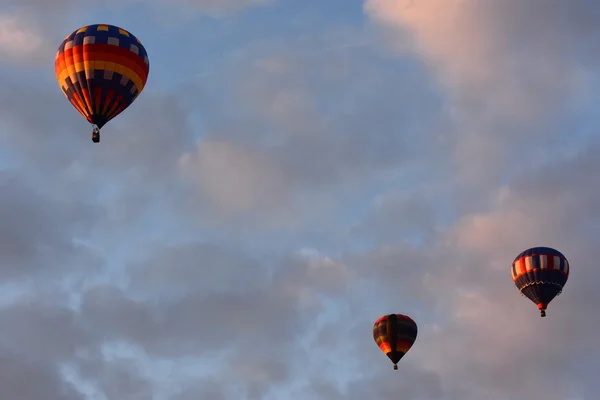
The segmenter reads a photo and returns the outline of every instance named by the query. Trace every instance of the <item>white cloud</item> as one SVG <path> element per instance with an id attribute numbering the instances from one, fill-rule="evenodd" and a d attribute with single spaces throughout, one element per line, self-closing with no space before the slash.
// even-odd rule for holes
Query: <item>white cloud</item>
<path id="1" fill-rule="evenodd" d="M 286 195 L 286 184 L 282 173 L 268 156 L 260 151 L 247 148 L 233 142 L 219 141 L 203 141 L 198 147 L 195 153 L 189 153 L 181 157 L 180 164 L 183 174 L 198 183 L 200 189 L 217 208 L 227 213 L 235 213 L 247 211 L 253 209 L 277 208 L 279 203 Z"/>
<path id="2" fill-rule="evenodd" d="M 563 133 L 556 128 L 564 122 L 568 105 L 580 99 L 592 83 L 599 57 L 591 56 L 587 50 L 588 40 L 599 32 L 598 25 L 594 23 L 595 7 L 589 0 L 577 0 L 567 4 L 558 0 L 539 1 L 533 0 L 364 0 L 364 12 L 385 32 L 384 43 L 404 55 L 409 54 L 422 60 L 446 94 L 451 115 L 447 129 L 454 141 L 455 165 L 461 180 L 481 189 L 518 174 L 525 164 L 532 165 L 544 156 L 536 150 L 535 143 L 546 140 L 549 144 Z M 528 150 L 528 157 L 514 158 L 520 147 Z"/>
<path id="3" fill-rule="evenodd" d="M 36 28 L 35 24 L 20 15 L 0 15 L 0 59 L 7 61 L 19 61 L 28 63 L 33 61 L 37 61 L 39 57 L 37 53 L 45 44 L 43 38 Z"/>
<path id="4" fill-rule="evenodd" d="M 364 4 L 366 13 L 376 22 L 386 27 L 409 34 L 414 40 L 413 50 L 432 63 L 435 70 L 441 74 L 442 81 L 479 94 L 479 101 L 485 95 L 485 103 L 512 117 L 529 115 L 539 110 L 541 97 L 549 94 L 543 87 L 549 84 L 562 90 L 572 89 L 578 78 L 570 57 L 578 54 L 565 44 L 564 37 L 568 35 L 575 37 L 582 34 L 569 15 L 586 12 L 587 3 L 578 0 L 568 16 L 564 4 L 553 0 L 543 4 L 532 0 L 518 2 L 498 0 L 366 0 Z"/>

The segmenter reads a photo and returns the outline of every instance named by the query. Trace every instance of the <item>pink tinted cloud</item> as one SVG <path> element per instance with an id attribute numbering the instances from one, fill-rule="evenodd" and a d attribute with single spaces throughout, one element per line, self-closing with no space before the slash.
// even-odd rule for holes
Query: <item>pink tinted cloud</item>
<path id="1" fill-rule="evenodd" d="M 585 4 L 574 4 L 574 11 L 568 12 L 560 2 L 552 1 L 542 4 L 532 0 L 521 1 L 503 0 L 365 0 L 364 7 L 366 14 L 379 25 L 396 33 L 394 41 L 398 44 L 407 42 L 401 38 L 408 33 L 413 43 L 407 50 L 412 50 L 429 63 L 443 83 L 461 90 L 462 100 L 475 104 L 483 103 L 506 117 L 530 117 L 533 113 L 543 112 L 549 102 L 561 93 L 577 89 L 581 83 L 581 71 L 568 56 L 572 48 L 568 40 L 584 35 L 572 14 L 585 13 Z"/>

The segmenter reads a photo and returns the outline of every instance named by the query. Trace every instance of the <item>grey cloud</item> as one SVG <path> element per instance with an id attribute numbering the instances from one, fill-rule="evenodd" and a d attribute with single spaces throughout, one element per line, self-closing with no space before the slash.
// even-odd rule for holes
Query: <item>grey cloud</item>
<path id="1" fill-rule="evenodd" d="M 25 358 L 18 354 L 1 352 L 0 355 L 0 384 L 5 395 L 15 399 L 30 400 L 48 399 L 49 400 L 81 400 L 80 394 L 69 385 L 62 381 L 56 369 L 49 365 L 41 365 L 27 362 Z"/>
<path id="2" fill-rule="evenodd" d="M 0 133 L 0 137 L 13 152 L 13 156 L 35 161 L 36 168 L 28 168 L 32 161 L 26 161 L 26 171 L 31 178 L 42 182 L 53 182 L 48 190 L 52 196 L 63 198 L 68 194 L 73 198 L 80 199 L 96 212 L 103 213 L 94 207 L 102 207 L 104 212 L 102 222 L 95 225 L 96 231 L 110 230 L 127 222 L 131 224 L 152 210 L 168 204 L 174 209 L 186 199 L 185 189 L 177 179 L 172 179 L 178 167 L 178 157 L 192 143 L 192 132 L 188 123 L 188 112 L 184 103 L 171 92 L 146 92 L 121 115 L 104 128 L 102 141 L 97 147 L 92 144 L 90 138 L 91 128 L 66 99 L 54 81 L 47 85 L 6 79 L 3 83 L 6 88 L 0 95 L 0 114 L 8 127 Z M 118 186 L 124 190 L 106 192 L 105 185 Z"/>
<path id="3" fill-rule="evenodd" d="M 11 307 L 0 310 L 0 320 L 3 324 L 3 336 L 2 345 L 7 346 L 22 357 L 32 363 L 49 364 L 68 361 L 78 348 L 82 348 L 94 344 L 98 337 L 91 332 L 87 332 L 78 325 L 76 314 L 71 310 L 62 306 L 42 304 L 39 300 L 21 302 Z"/>
<path id="4" fill-rule="evenodd" d="M 234 275 L 238 268 L 243 267 L 243 263 L 220 264 L 220 258 L 212 258 L 213 263 L 209 263 L 214 250 L 207 246 L 199 246 L 191 260 L 204 260 L 196 265 L 199 271 L 194 273 L 200 281 L 195 285 L 193 279 L 182 289 L 182 279 L 190 279 L 185 270 L 177 269 L 170 271 L 170 267 L 179 255 L 191 254 L 189 250 L 181 249 L 182 253 L 172 252 L 164 254 L 163 272 L 157 272 L 157 267 L 151 264 L 147 282 L 154 286 L 153 279 L 162 280 L 162 302 L 156 305 L 153 299 L 135 300 L 116 288 L 108 286 L 91 288 L 85 295 L 79 320 L 88 332 L 104 331 L 104 327 L 110 327 L 110 331 L 105 331 L 105 340 L 120 340 L 143 344 L 146 351 L 166 356 L 182 356 L 186 354 L 200 354 L 240 343 L 240 332 L 244 332 L 244 340 L 255 340 L 255 345 L 276 338 L 278 344 L 291 342 L 307 329 L 305 324 L 320 311 L 319 302 L 315 303 L 311 300 L 317 293 L 313 293 L 313 281 L 305 264 L 287 265 L 285 269 L 271 276 L 265 271 L 249 271 L 261 278 L 261 284 L 256 277 L 254 283 L 244 287 L 244 278 Z M 219 280 L 210 282 L 214 269 L 221 269 L 218 274 L 231 280 L 232 286 L 226 281 L 216 286 Z M 134 276 L 144 277 L 144 271 L 140 270 Z M 328 291 L 330 286 L 319 287 L 323 291 Z M 202 275 L 207 276 L 208 282 L 202 282 Z M 203 290 L 204 284 L 213 290 Z M 202 256 L 202 250 L 206 251 L 207 256 Z"/>
<path id="5" fill-rule="evenodd" d="M 42 166 L 65 169 L 77 164 L 81 172 L 88 176 L 107 172 L 119 174 L 132 170 L 140 174 L 146 182 L 153 183 L 157 181 L 164 182 L 177 166 L 177 159 L 182 151 L 191 144 L 191 134 L 187 120 L 188 112 L 174 94 L 149 91 L 133 103 L 119 118 L 119 124 L 111 121 L 103 130 L 102 153 L 90 151 L 98 148 L 91 145 L 91 127 L 66 99 L 58 87 L 40 85 L 23 90 L 24 83 L 12 83 L 4 81 L 7 90 L 0 97 L 3 116 L 11 128 L 3 132 L 9 143 L 28 157 L 37 160 Z M 36 108 L 35 104 L 45 104 Z M 71 146 L 63 146 L 66 141 Z"/>
<path id="6" fill-rule="evenodd" d="M 102 144 L 104 151 L 95 154 L 91 161 L 98 165 L 103 165 L 103 170 L 120 173 L 133 170 L 146 182 L 152 184 L 157 182 L 164 183 L 169 181 L 175 172 L 177 161 L 181 153 L 193 145 L 193 131 L 188 120 L 190 110 L 177 94 L 177 88 L 172 92 L 154 92 L 150 89 L 137 99 L 119 118 L 119 124 L 108 124 L 104 130 L 105 134 Z M 88 125 L 83 123 L 82 127 L 87 129 Z"/>
<path id="7" fill-rule="evenodd" d="M 77 112 L 68 102 L 58 86 L 34 85 L 16 77 L 3 80 L 2 84 L 5 88 L 0 95 L 0 113 L 8 128 L 3 130 L 2 135 L 14 151 L 18 151 L 29 159 L 36 160 L 40 169 L 46 169 L 52 166 L 66 167 L 73 158 L 73 148 L 65 148 L 64 142 L 77 143 L 76 129 L 77 125 L 68 123 L 79 121 Z M 87 128 L 87 122 L 81 126 Z"/>
<path id="8" fill-rule="evenodd" d="M 400 310 L 396 312 L 410 314 L 409 310 L 419 307 L 433 307 L 435 303 L 435 295 L 427 290 L 427 276 L 445 268 L 447 261 L 443 262 L 437 258 L 438 253 L 437 249 L 427 244 L 416 246 L 409 243 L 403 243 L 398 241 L 391 245 L 383 245 L 362 253 L 349 253 L 344 256 L 345 262 L 350 265 L 357 271 L 360 280 L 368 280 L 372 283 L 373 299 L 382 309 L 390 313 L 396 310 L 387 308 L 392 304 L 401 304 L 407 301 L 410 305 L 405 313 Z"/>
<path id="9" fill-rule="evenodd" d="M 357 235 L 368 234 L 380 243 L 394 243 L 400 238 L 406 238 L 415 242 L 432 240 L 436 232 L 436 224 L 440 213 L 438 208 L 434 207 L 436 198 L 425 193 L 406 194 L 402 193 L 391 193 L 377 199 L 372 212 L 363 222 L 352 230 Z"/>
<path id="10" fill-rule="evenodd" d="M 224 366 L 240 382 L 237 389 L 248 393 L 251 398 L 259 399 L 272 389 L 274 381 L 283 384 L 291 377 L 284 354 L 297 361 L 295 341 L 301 337 L 320 308 L 307 309 L 298 302 L 298 292 L 288 289 L 288 283 L 295 288 L 301 283 L 293 281 L 303 276 L 284 274 L 265 282 L 259 288 L 250 288 L 244 293 L 228 292 L 224 286 L 219 293 L 205 294 L 199 289 L 185 297 L 170 302 L 165 298 L 158 304 L 151 298 L 144 301 L 129 298 L 126 293 L 112 286 L 95 286 L 82 292 L 82 305 L 76 310 L 64 307 L 61 297 L 45 305 L 35 298 L 18 302 L 2 310 L 0 319 L 5 327 L 4 341 L 22 356 L 39 365 L 68 364 L 77 371 L 78 376 L 109 396 L 120 396 L 126 398 L 142 398 L 157 390 L 134 366 L 100 358 L 98 351 L 105 344 L 123 342 L 139 347 L 151 357 L 164 357 L 174 359 L 180 357 L 213 357 L 224 351 L 234 351 Z M 180 277 L 166 275 L 163 279 L 176 291 Z M 204 266 L 208 270 L 220 267 L 218 263 Z M 210 254 L 215 249 L 205 246 L 199 246 Z M 237 265 L 228 265 L 232 271 Z M 193 386 L 188 393 L 196 392 Z"/>
<path id="11" fill-rule="evenodd" d="M 237 95 L 237 101 L 250 105 L 245 110 L 254 110 L 252 116 L 267 124 L 268 131 L 257 132 L 259 137 L 268 132 L 278 141 L 270 152 L 288 179 L 294 182 L 322 185 L 326 185 L 369 174 L 375 169 L 404 165 L 417 149 L 422 150 L 424 137 L 434 126 L 436 116 L 440 115 L 440 103 L 418 70 L 408 60 L 400 72 L 388 66 L 362 60 L 362 56 L 373 56 L 367 51 L 351 51 L 342 47 L 341 42 L 327 45 L 341 48 L 331 51 L 320 50 L 326 44 L 316 39 L 303 41 L 294 45 L 294 49 L 276 47 L 260 59 L 252 58 L 243 64 L 255 65 L 248 71 L 233 73 L 232 89 Z M 262 64 L 280 62 L 281 72 L 273 75 L 271 69 Z M 427 111 L 434 116 L 427 122 L 415 117 Z M 397 73 L 402 73 L 407 80 L 397 80 Z"/>
<path id="12" fill-rule="evenodd" d="M 87 238 L 94 223 L 101 214 L 98 209 L 77 201 L 65 201 L 49 198 L 42 192 L 33 190 L 27 186 L 19 174 L 9 172 L 0 174 L 0 186 L 3 194 L 0 198 L 0 214 L 2 221 L 0 229 L 0 270 L 4 278 L 22 277 L 35 273 L 40 273 L 48 277 L 65 271 L 65 267 L 79 262 L 91 270 L 97 268 L 99 260 L 85 249 L 74 244 L 74 240 Z"/>
<path id="13" fill-rule="evenodd" d="M 277 346 L 277 352 L 265 346 L 252 349 L 246 352 L 241 349 L 230 360 L 227 367 L 230 372 L 233 381 L 240 381 L 245 383 L 245 387 L 244 391 L 248 399 L 263 399 L 274 389 L 281 385 L 285 385 L 292 376 L 292 369 L 291 365 L 299 359 L 296 355 L 296 350 L 291 346 Z"/>
<path id="14" fill-rule="evenodd" d="M 99 392 L 102 392 L 107 399 L 140 400 L 153 398 L 154 390 L 154 386 L 151 381 L 143 378 L 135 362 L 128 360 L 115 360 L 107 361 L 98 356 L 85 359 L 79 357 L 75 365 L 77 372 L 81 378 L 89 382 L 93 382 Z"/>
<path id="15" fill-rule="evenodd" d="M 226 287 L 229 291 L 237 291 L 241 293 L 259 289 L 267 276 L 268 269 L 257 260 L 231 249 L 208 243 L 189 243 L 166 248 L 154 248 L 148 259 L 131 267 L 132 275 L 132 288 L 139 290 L 147 290 L 151 288 L 153 293 L 161 293 L 167 296 L 174 292 L 179 296 L 201 292 L 207 294 L 223 291 Z"/>
<path id="16" fill-rule="evenodd" d="M 518 1 L 505 1 L 491 0 L 441 4 L 435 1 L 427 0 L 400 3 L 386 0 L 366 0 L 365 7 L 367 14 L 382 25 L 403 28 L 416 39 L 416 45 L 421 51 L 420 56 L 432 57 L 439 68 L 453 75 L 454 81 L 465 84 L 478 93 L 480 101 L 490 84 L 500 90 L 493 96 L 487 96 L 488 105 L 499 104 L 503 83 L 511 91 L 519 90 L 515 83 L 524 84 L 527 90 L 521 93 L 540 100 L 539 105 L 547 105 L 555 99 L 548 97 L 558 86 L 567 89 L 569 85 L 561 86 L 568 81 L 576 61 L 590 60 L 586 47 L 597 28 L 597 22 L 600 12 L 595 2 L 588 0 L 577 0 L 567 5 L 559 0 L 543 1 L 536 0 Z M 434 11 L 441 6 L 445 12 L 441 14 Z M 552 79 L 564 74 L 562 82 Z M 464 48 L 452 47 L 461 43 L 465 44 Z M 512 117 L 517 117 L 520 113 L 516 110 Z M 552 65 L 545 64 L 552 59 Z M 458 20 L 461 24 L 453 25 Z"/>
<path id="17" fill-rule="evenodd" d="M 404 375 L 399 385 L 398 380 L 392 379 L 384 372 L 370 379 L 364 379 L 352 383 L 347 390 L 347 394 L 343 396 L 339 396 L 336 398 L 357 399 L 355 400 L 366 398 L 366 396 L 375 396 L 379 398 L 396 398 L 401 395 L 403 398 L 417 400 L 437 400 L 442 399 L 447 395 L 444 391 L 441 377 L 436 372 L 422 371 L 405 368 L 400 372 Z"/>
<path id="18" fill-rule="evenodd" d="M 500 114 L 492 117 L 472 112 L 482 140 L 466 146 L 466 166 L 481 173 L 482 185 L 468 186 L 453 168 L 453 145 L 463 145 L 453 126 L 440 126 L 439 116 L 447 117 L 443 104 L 411 61 L 376 66 L 369 51 L 335 49 L 324 57 L 317 40 L 286 46 L 276 40 L 233 57 L 221 77 L 197 85 L 185 106 L 170 95 L 148 90 L 116 124 L 107 126 L 100 153 L 89 141 L 88 128 L 55 87 L 6 85 L 0 96 L 0 113 L 6 126 L 0 137 L 23 167 L 0 178 L 1 261 L 4 292 L 0 312 L 0 386 L 10 399 L 85 399 L 62 380 L 58 372 L 65 363 L 109 399 L 146 399 L 161 394 L 173 399 L 266 399 L 288 390 L 299 399 L 392 399 L 401 395 L 414 400 L 468 400 L 541 397 L 551 400 L 573 397 L 594 398 L 598 389 L 594 373 L 599 362 L 593 333 L 598 331 L 597 203 L 595 146 L 570 158 L 554 142 L 563 126 L 544 131 L 548 125 L 570 123 L 568 110 L 538 125 Z M 189 115 L 197 107 L 204 110 L 208 132 L 200 147 L 217 142 L 252 155 L 239 169 L 250 169 L 265 160 L 265 170 L 276 171 L 273 192 L 252 205 L 269 214 L 279 201 L 295 202 L 285 240 L 259 231 L 267 223 L 262 215 L 251 223 L 235 218 L 232 231 L 210 231 L 194 217 L 216 214 L 206 199 L 194 199 L 175 174 L 182 152 L 190 153 L 192 167 L 202 167 L 202 153 L 194 153 Z M 547 243 L 564 251 L 574 268 L 564 292 L 552 303 L 546 319 L 539 318 L 535 305 L 520 296 L 510 279 L 509 264 L 524 247 Z M 377 317 L 390 311 L 412 315 L 419 324 L 419 338 L 396 372 L 372 340 L 371 325 Z M 518 158 L 534 150 L 520 146 L 530 140 L 543 154 L 534 161 L 513 164 L 499 171 L 520 179 L 501 188 L 484 154 L 476 157 L 480 144 L 492 154 L 498 147 Z M 133 250 L 126 260 L 117 247 L 105 246 L 111 269 L 86 246 L 74 246 L 72 238 L 102 242 L 105 235 Z M 353 205 L 356 197 L 373 189 L 385 199 L 363 218 Z M 179 235 L 171 236 L 172 226 L 188 228 L 204 241 L 179 243 Z M 328 256 L 327 240 L 336 235 L 346 240 L 343 255 Z M 214 170 L 222 177 L 256 177 L 247 171 L 224 172 L 229 160 L 222 158 Z M 287 248 L 304 247 L 308 230 L 324 252 L 304 251 L 293 254 Z M 102 351 L 117 344 L 136 350 L 108 358 Z M 322 210 L 351 214 L 354 223 L 342 224 Z M 254 188 L 243 180 L 234 196 L 245 196 Z M 503 12 L 522 17 L 519 13 L 511 1 Z M 534 134 L 517 143 L 518 136 L 530 127 Z M 230 95 L 225 100 L 216 96 L 216 86 Z M 10 298 L 17 282 L 24 294 Z M 557 15 L 549 26 L 569 22 Z M 496 141 L 490 140 L 497 132 L 507 133 Z M 444 213 L 437 211 L 440 203 L 448 203 Z M 157 224 L 142 224 L 147 217 Z"/>
<path id="19" fill-rule="evenodd" d="M 594 146 L 588 152 L 570 160 L 550 163 L 547 167 L 527 175 L 512 186 L 503 206 L 493 211 L 476 213 L 466 219 L 466 225 L 458 225 L 437 239 L 438 246 L 419 249 L 421 254 L 396 248 L 395 262 L 369 264 L 373 269 L 364 269 L 362 273 L 368 276 L 386 277 L 391 287 L 399 281 L 413 289 L 406 294 L 407 287 L 396 288 L 398 300 L 416 303 L 421 297 L 434 301 L 428 305 L 439 317 L 436 329 L 424 329 L 417 340 L 429 347 L 420 349 L 424 362 L 437 366 L 458 393 L 456 398 L 477 398 L 485 394 L 488 398 L 522 397 L 534 392 L 546 398 L 563 399 L 572 396 L 571 385 L 575 381 L 584 393 L 593 394 L 593 386 L 584 376 L 572 377 L 570 372 L 581 356 L 579 345 L 588 351 L 593 347 L 586 332 L 597 330 L 597 292 L 593 288 L 598 276 L 594 261 L 597 244 L 595 235 L 586 233 L 598 218 L 596 214 L 596 189 L 589 183 L 598 167 L 594 157 Z M 511 281 L 508 269 L 514 257 L 528 246 L 551 245 L 568 254 L 573 271 L 564 293 L 551 303 L 547 320 L 540 320 L 534 304 L 520 296 Z M 422 284 L 413 288 L 415 280 Z M 547 335 L 539 332 L 553 332 Z"/>
<path id="20" fill-rule="evenodd" d="M 396 170 L 411 164 L 424 152 L 441 160 L 443 156 L 438 138 L 428 136 L 435 130 L 443 113 L 440 102 L 424 78 L 408 60 L 401 70 L 365 61 L 360 57 L 372 57 L 371 52 L 351 51 L 339 44 L 335 51 L 320 51 L 325 44 L 315 39 L 295 44 L 294 51 L 282 48 L 278 43 L 267 43 L 255 51 L 265 55 L 236 54 L 219 72 L 218 85 L 223 85 L 235 95 L 224 101 L 212 96 L 214 81 L 202 85 L 203 103 L 212 100 L 205 112 L 208 135 L 199 145 L 197 150 L 184 158 L 183 166 L 187 176 L 199 185 L 202 197 L 210 200 L 215 208 L 236 213 L 259 212 L 263 215 L 276 214 L 287 208 L 294 208 L 299 198 L 313 192 L 349 186 L 356 188 L 379 172 Z M 215 180 L 212 171 L 221 171 L 220 180 Z M 243 110 L 233 116 L 227 110 Z M 429 115 L 425 121 L 420 115 Z M 397 79 L 400 72 L 404 79 Z"/>
<path id="21" fill-rule="evenodd" d="M 517 177 L 526 164 L 530 168 L 542 155 L 534 150 L 542 140 L 550 146 L 560 139 L 578 118 L 570 105 L 577 104 L 579 108 L 593 82 L 597 59 L 587 48 L 594 43 L 594 21 L 599 17 L 597 5 L 587 0 L 575 1 L 567 6 L 561 1 L 469 1 L 440 3 L 433 0 L 421 0 L 409 2 L 397 2 L 385 0 L 369 0 L 364 2 L 367 14 L 379 24 L 393 28 L 392 43 L 400 47 L 402 56 L 407 52 L 425 60 L 453 105 L 447 129 L 455 144 L 447 150 L 455 153 L 455 169 L 464 181 L 470 181 L 470 193 L 482 187 L 492 186 L 508 177 Z M 520 149 L 527 149 L 528 157 L 515 158 Z"/>
<path id="22" fill-rule="evenodd" d="M 33 68 L 46 65 L 53 69 L 54 59 L 58 47 L 64 38 L 74 30 L 80 27 L 80 17 L 84 9 L 79 2 L 71 0 L 50 0 L 46 1 L 34 0 L 3 0 L 0 4 L 0 15 L 3 25 L 3 30 L 0 34 L 3 43 L 0 49 L 2 53 L 3 63 L 28 68 Z"/>
<path id="23" fill-rule="evenodd" d="M 351 302 L 347 316 L 337 319 L 329 320 L 325 328 L 333 333 L 331 340 L 318 340 L 310 346 L 313 352 L 312 358 L 316 358 L 318 354 L 326 351 L 331 355 L 327 364 L 321 363 L 310 369 L 310 379 L 302 394 L 305 399 L 362 399 L 369 396 L 383 399 L 399 397 L 416 400 L 455 399 L 450 396 L 452 388 L 445 385 L 443 372 L 428 368 L 424 368 L 419 365 L 419 354 L 427 348 L 427 339 L 419 336 L 416 343 L 399 365 L 399 371 L 393 371 L 392 365 L 373 340 L 371 331 L 373 322 L 379 317 L 382 307 L 370 309 L 375 312 L 370 315 L 365 308 L 366 298 L 362 296 L 359 301 Z M 343 384 L 336 379 L 338 370 L 345 370 L 349 379 Z M 398 301 L 394 309 L 388 312 L 404 312 L 415 316 L 402 308 L 402 301 Z"/>
<path id="24" fill-rule="evenodd" d="M 228 398 L 226 394 L 227 392 L 227 384 L 220 385 L 212 380 L 202 379 L 200 381 L 188 387 L 174 396 L 173 397 L 174 400 L 195 400 L 199 398 L 210 400 L 225 400 Z"/>
<path id="25" fill-rule="evenodd" d="M 184 400 L 201 397 L 217 400 L 238 398 L 261 399 L 277 396 L 277 389 L 284 388 L 291 378 L 293 380 L 294 368 L 292 364 L 304 359 L 294 346 L 290 345 L 283 346 L 267 344 L 261 344 L 253 342 L 240 347 L 232 351 L 222 364 L 217 367 L 219 373 L 207 378 L 192 379 L 184 390 L 179 391 L 173 398 L 180 400 Z"/>

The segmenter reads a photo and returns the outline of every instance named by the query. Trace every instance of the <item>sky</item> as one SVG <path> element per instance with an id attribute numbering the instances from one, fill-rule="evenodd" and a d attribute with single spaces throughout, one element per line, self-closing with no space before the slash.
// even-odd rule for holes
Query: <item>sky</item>
<path id="1" fill-rule="evenodd" d="M 509 399 L 594 400 L 599 390 L 600 351 L 596 339 L 600 330 L 597 256 L 600 244 L 599 128 L 600 4 L 594 0 L 111 0 L 0 0 L 0 385 L 2 398 L 24 400 L 368 400 L 505 400 Z M 91 143 L 91 128 L 64 97 L 54 77 L 54 55 L 63 38 L 83 25 L 105 23 L 121 26 L 140 38 L 150 57 L 148 84 L 133 105 L 103 128 L 101 144 Z M 550 304 L 546 319 L 513 285 L 509 266 L 520 252 L 535 245 L 557 248 L 570 260 L 571 274 L 563 293 Z M 419 326 L 417 341 L 395 370 L 372 338 L 373 321 L 389 312 L 410 315 Z"/>

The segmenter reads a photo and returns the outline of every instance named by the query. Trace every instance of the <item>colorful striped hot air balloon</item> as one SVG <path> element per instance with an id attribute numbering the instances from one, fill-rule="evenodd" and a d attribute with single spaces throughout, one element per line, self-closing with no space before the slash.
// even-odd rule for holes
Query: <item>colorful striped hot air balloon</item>
<path id="1" fill-rule="evenodd" d="M 535 303 L 540 311 L 541 317 L 545 317 L 548 305 L 562 290 L 568 278 L 570 270 L 569 263 L 564 255 L 557 250 L 546 247 L 534 247 L 524 251 L 516 257 L 512 265 L 512 278 L 514 283 L 521 293 Z"/>
<path id="2" fill-rule="evenodd" d="M 416 339 L 418 330 L 416 324 L 410 317 L 400 314 L 390 314 L 379 318 L 375 323 L 373 329 L 373 336 L 378 346 L 390 359 L 394 364 L 394 370 L 398 369 L 397 364 L 413 345 Z"/>
<path id="3" fill-rule="evenodd" d="M 146 84 L 149 72 L 149 60 L 145 48 L 133 34 L 116 26 L 104 24 L 84 26 L 66 37 L 58 49 L 55 62 L 55 71 L 58 82 L 66 97 L 77 110 L 82 115 L 93 125 L 92 141 L 98 143 L 100 139 L 100 129 L 124 110 L 137 98 Z"/>

